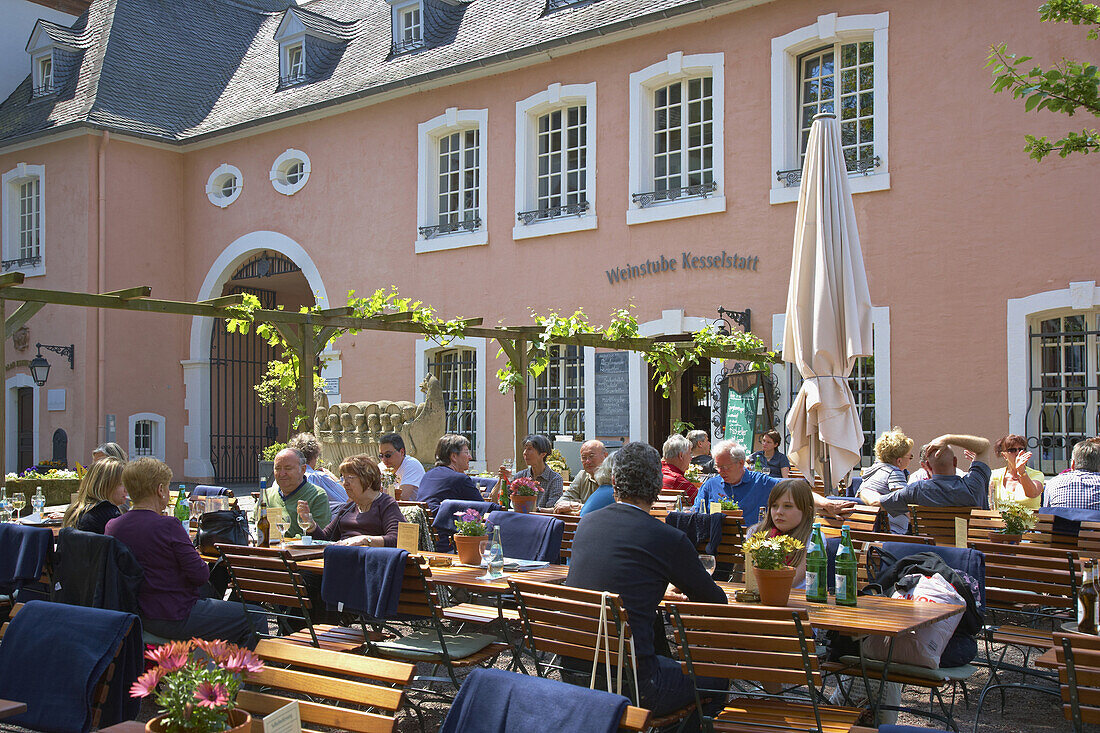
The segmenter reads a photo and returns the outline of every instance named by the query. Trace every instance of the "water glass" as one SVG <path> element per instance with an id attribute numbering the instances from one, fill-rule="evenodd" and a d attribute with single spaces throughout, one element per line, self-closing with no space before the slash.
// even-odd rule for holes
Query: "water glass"
<path id="1" fill-rule="evenodd" d="M 703 567 L 709 574 L 713 575 L 716 567 L 716 558 L 712 555 L 702 554 L 698 556 Z"/>
<path id="2" fill-rule="evenodd" d="M 488 537 L 484 537 L 479 544 L 479 551 L 481 559 L 481 565 L 485 570 L 484 574 L 478 577 L 479 580 L 492 580 L 494 578 L 490 571 L 490 561 L 492 553 L 491 547 L 491 543 Z"/>

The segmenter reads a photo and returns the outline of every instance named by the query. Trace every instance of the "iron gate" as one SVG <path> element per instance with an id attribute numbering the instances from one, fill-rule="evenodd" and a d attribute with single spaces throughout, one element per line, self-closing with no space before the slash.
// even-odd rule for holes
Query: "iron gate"
<path id="1" fill-rule="evenodd" d="M 1026 426 L 1028 446 L 1032 453 L 1032 465 L 1047 474 L 1055 474 L 1069 468 L 1073 445 L 1100 432 L 1100 411 L 1098 407 L 1100 330 L 1088 328 L 1090 320 L 1096 326 L 1096 314 L 1075 314 L 1040 319 L 1038 333 L 1029 326 L 1029 364 L 1030 372 Z"/>
<path id="2" fill-rule="evenodd" d="M 211 460 L 216 480 L 219 484 L 257 481 L 259 453 L 278 438 L 275 407 L 262 405 L 253 387 L 260 381 L 269 361 L 274 357 L 274 349 L 252 331 L 245 335 L 227 332 L 224 319 L 216 319 L 212 334 L 210 348 Z M 275 304 L 275 291 L 235 286 L 225 294 L 249 293 L 259 298 L 262 308 L 271 309 Z"/>

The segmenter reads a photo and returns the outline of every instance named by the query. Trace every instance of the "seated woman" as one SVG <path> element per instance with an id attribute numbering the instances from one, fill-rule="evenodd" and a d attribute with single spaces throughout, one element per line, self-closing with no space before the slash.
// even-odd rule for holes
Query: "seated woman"
<path id="1" fill-rule="evenodd" d="M 874 504 L 874 499 L 907 486 L 907 480 L 905 472 L 913 458 L 914 443 L 897 427 L 880 435 L 874 446 L 876 462 L 862 473 L 862 481 L 859 487 L 859 497 L 868 504 Z M 906 511 L 889 514 L 890 531 L 895 534 L 907 534 L 909 526 L 909 517 Z"/>
<path id="2" fill-rule="evenodd" d="M 79 530 L 103 534 L 108 521 L 121 515 L 121 508 L 127 500 L 127 492 L 122 480 L 124 461 L 109 457 L 92 464 L 81 481 L 76 499 L 65 512 L 62 523 L 63 527 L 74 527 Z"/>
<path id="3" fill-rule="evenodd" d="M 474 481 L 465 473 L 469 468 L 472 455 L 469 441 L 465 436 L 454 434 L 444 434 L 437 443 L 435 467 L 426 472 L 421 481 L 417 494 L 417 500 L 426 503 L 433 513 L 437 511 L 441 503 L 448 499 L 454 499 L 481 502 L 483 498 Z"/>
<path id="4" fill-rule="evenodd" d="M 318 526 L 309 511 L 309 504 L 299 500 L 297 507 L 299 522 L 304 531 L 316 539 L 334 541 L 344 545 L 357 545 L 381 547 L 396 547 L 398 525 L 404 518 L 397 500 L 381 491 L 381 474 L 378 466 L 368 455 L 360 454 L 345 459 L 340 465 L 338 471 L 349 499 L 335 511 L 329 524 L 323 528 Z"/>
<path id="5" fill-rule="evenodd" d="M 253 648 L 257 640 L 249 615 L 266 632 L 266 617 L 246 613 L 242 604 L 208 597 L 208 567 L 193 545 L 187 531 L 177 519 L 163 514 L 169 502 L 172 471 L 166 464 L 151 457 L 141 457 L 127 464 L 122 472 L 122 480 L 130 495 L 133 505 L 130 511 L 108 523 L 105 534 L 115 537 L 129 548 L 142 568 L 145 576 L 138 597 L 143 628 L 155 635 L 170 639 L 185 640 L 197 637 L 209 640 L 221 639 Z"/>
<path id="6" fill-rule="evenodd" d="M 748 530 L 746 537 L 761 531 L 766 532 L 769 537 L 788 535 L 803 543 L 803 549 L 787 556 L 787 564 L 795 568 L 795 575 L 792 582 L 792 587 L 802 589 L 805 583 L 806 559 L 805 546 L 809 540 L 813 526 L 814 516 L 814 502 L 812 489 L 807 481 L 800 479 L 787 479 L 779 482 L 771 489 L 768 500 L 769 510 L 763 522 L 758 523 Z"/>
<path id="7" fill-rule="evenodd" d="M 996 511 L 1008 502 L 1016 502 L 1033 510 L 1039 509 L 1041 501 L 1045 476 L 1042 472 L 1027 465 L 1032 455 L 1027 449 L 1026 437 L 1010 434 L 998 439 L 994 445 L 994 452 L 1004 460 L 1006 467 L 998 469 L 992 473 L 989 486 L 989 506 Z"/>
<path id="8" fill-rule="evenodd" d="M 612 483 L 612 478 L 615 462 L 615 454 L 610 454 L 595 472 L 592 478 L 598 483 L 598 487 L 589 497 L 580 510 L 579 515 L 583 516 L 615 503 L 614 490 Z"/>
<path id="9" fill-rule="evenodd" d="M 775 478 L 789 478 L 790 462 L 787 456 L 777 449 L 781 442 L 781 437 L 777 431 L 773 429 L 765 432 L 761 438 L 762 449 L 751 454 L 748 461 L 750 467 L 756 465 L 757 458 L 761 459 L 768 474 Z"/>
<path id="10" fill-rule="evenodd" d="M 564 489 L 562 476 L 551 469 L 546 463 L 546 459 L 553 449 L 549 439 L 544 435 L 532 434 L 524 438 L 523 458 L 528 467 L 516 473 L 515 478 L 533 478 L 543 487 L 537 498 L 537 506 L 541 508 L 553 508 L 562 494 Z M 503 485 L 513 477 L 507 468 L 502 466 L 499 472 L 499 478 L 490 495 L 490 500 L 499 503 Z"/>

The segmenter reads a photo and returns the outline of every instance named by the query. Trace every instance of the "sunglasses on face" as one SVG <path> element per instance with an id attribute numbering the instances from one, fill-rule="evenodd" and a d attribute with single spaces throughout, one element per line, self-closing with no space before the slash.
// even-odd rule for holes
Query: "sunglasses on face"
<path id="1" fill-rule="evenodd" d="M 382 459 L 388 459 L 396 454 L 393 451 L 389 452 L 379 453 L 379 457 Z"/>

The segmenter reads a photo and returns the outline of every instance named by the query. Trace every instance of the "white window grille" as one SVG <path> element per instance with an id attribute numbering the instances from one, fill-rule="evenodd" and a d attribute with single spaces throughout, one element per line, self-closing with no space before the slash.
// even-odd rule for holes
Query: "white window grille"
<path id="1" fill-rule="evenodd" d="M 858 358 L 848 381 L 848 385 L 852 392 L 864 437 L 861 452 L 861 467 L 868 467 L 874 463 L 874 446 L 878 433 L 876 416 L 875 356 Z M 792 365 L 787 364 L 788 395 L 786 404 L 791 405 L 803 382 L 801 375 Z M 782 423 L 786 424 L 785 414 Z"/>
<path id="2" fill-rule="evenodd" d="M 401 39 L 403 44 L 412 44 L 420 41 L 422 37 L 421 12 L 418 5 L 400 12 L 401 23 Z"/>
<path id="3" fill-rule="evenodd" d="M 49 93 L 53 88 L 52 57 L 48 56 L 40 60 L 40 93 Z"/>
<path id="4" fill-rule="evenodd" d="M 439 138 L 438 173 L 437 219 L 440 226 L 465 224 L 469 228 L 477 228 L 480 224 L 479 215 L 479 182 L 480 178 L 479 137 L 480 131 L 475 128 L 444 135 Z"/>
<path id="5" fill-rule="evenodd" d="M 584 406 L 584 356 L 582 347 L 553 345 L 547 348 L 548 365 L 539 376 L 528 380 L 528 424 L 530 432 L 552 436 L 562 434 L 585 435 Z"/>
<path id="6" fill-rule="evenodd" d="M 581 105 L 552 111 L 537 118 L 537 208 L 541 210 L 554 209 L 562 206 L 579 204 L 586 201 L 587 171 L 587 106 Z"/>
<path id="7" fill-rule="evenodd" d="M 303 44 L 299 43 L 288 47 L 286 52 L 287 56 L 287 64 L 286 83 L 295 83 L 304 79 L 305 75 L 305 60 L 303 50 Z"/>
<path id="8" fill-rule="evenodd" d="M 21 259 L 38 257 L 41 253 L 41 209 L 40 186 L 38 177 L 19 184 L 19 222 L 18 227 L 19 255 Z"/>
<path id="9" fill-rule="evenodd" d="M 843 150 L 848 170 L 854 172 L 872 166 L 875 150 L 874 91 L 874 41 L 838 43 L 809 53 L 800 58 L 799 103 L 799 145 L 800 161 L 804 157 L 813 118 L 818 113 L 836 113 L 840 125 Z"/>
<path id="10" fill-rule="evenodd" d="M 1029 439 L 1029 446 L 1038 460 L 1036 467 L 1048 474 L 1055 474 L 1070 467 L 1073 445 L 1100 432 L 1100 406 L 1098 402 L 1100 375 L 1100 326 L 1097 312 L 1044 317 L 1030 331 L 1032 378 L 1030 388 L 1029 412 L 1037 412 L 1037 422 L 1028 421 L 1037 429 L 1037 437 Z"/>
<path id="11" fill-rule="evenodd" d="M 134 443 L 135 447 L 134 454 L 138 456 L 150 456 L 154 455 L 154 424 L 152 420 L 137 420 L 134 426 Z"/>
<path id="12" fill-rule="evenodd" d="M 708 186 L 714 182 L 713 153 L 713 79 L 707 76 L 678 81 L 654 90 L 653 113 L 654 190 L 658 192 L 672 191 L 693 186 Z"/>
<path id="13" fill-rule="evenodd" d="M 445 432 L 463 435 L 470 441 L 471 451 L 477 456 L 477 365 L 476 350 L 462 348 L 438 351 L 431 354 L 426 365 L 428 372 L 434 374 L 439 381 L 443 394 L 446 425 Z"/>

